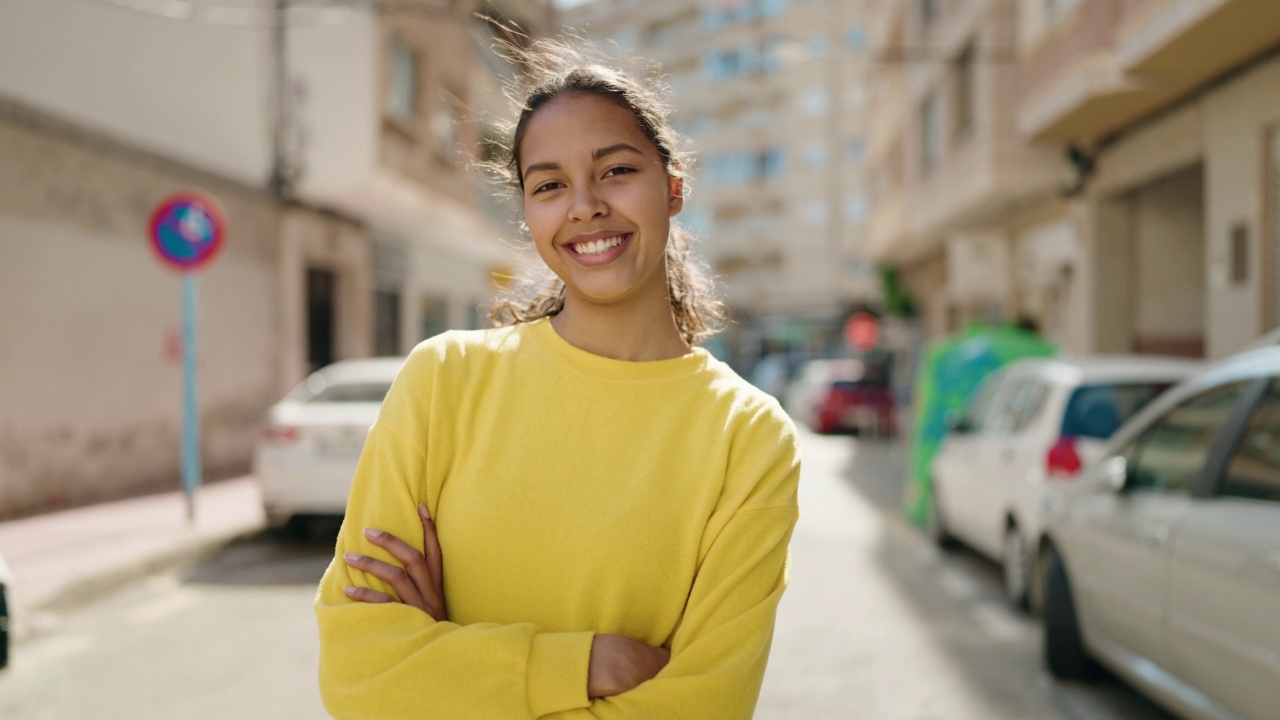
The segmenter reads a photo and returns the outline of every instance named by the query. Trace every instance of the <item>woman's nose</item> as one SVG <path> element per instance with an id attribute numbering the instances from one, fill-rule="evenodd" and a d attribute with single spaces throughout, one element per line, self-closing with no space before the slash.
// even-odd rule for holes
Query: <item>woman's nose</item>
<path id="1" fill-rule="evenodd" d="M 570 220 L 586 221 L 607 214 L 608 207 L 598 190 L 593 184 L 580 185 L 574 192 L 572 204 L 570 210 Z"/>

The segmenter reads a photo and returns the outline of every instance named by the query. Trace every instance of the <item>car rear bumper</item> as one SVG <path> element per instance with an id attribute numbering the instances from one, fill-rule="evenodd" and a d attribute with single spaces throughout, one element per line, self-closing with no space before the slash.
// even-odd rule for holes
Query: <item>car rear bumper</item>
<path id="1" fill-rule="evenodd" d="M 261 487 L 264 509 L 270 525 L 281 526 L 295 515 L 342 515 L 345 511 L 356 463 L 352 461 L 319 461 L 303 464 L 295 462 L 286 467 L 270 462 L 259 462 L 254 468 Z"/>

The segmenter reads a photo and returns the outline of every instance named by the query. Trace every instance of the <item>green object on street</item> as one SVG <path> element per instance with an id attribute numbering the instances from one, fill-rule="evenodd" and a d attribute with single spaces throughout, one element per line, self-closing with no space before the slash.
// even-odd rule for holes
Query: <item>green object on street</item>
<path id="1" fill-rule="evenodd" d="M 1058 348 L 1031 332 L 1014 326 L 982 326 L 976 325 L 959 334 L 939 340 L 927 346 L 916 385 L 914 422 L 904 511 L 908 519 L 923 526 L 929 517 L 931 490 L 930 465 L 947 431 L 947 419 L 950 412 L 962 410 L 971 394 L 986 377 L 1005 364 L 1024 357 L 1041 357 L 1055 354 Z"/>

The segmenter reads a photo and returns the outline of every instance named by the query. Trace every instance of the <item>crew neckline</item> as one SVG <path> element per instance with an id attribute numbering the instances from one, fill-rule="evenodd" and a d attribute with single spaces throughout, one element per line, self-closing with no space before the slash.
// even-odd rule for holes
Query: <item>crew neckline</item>
<path id="1" fill-rule="evenodd" d="M 678 357 L 652 361 L 627 361 L 601 356 L 576 347 L 560 336 L 548 317 L 526 323 L 529 333 L 545 348 L 560 360 L 584 372 L 597 376 L 611 379 L 632 380 L 669 378 L 687 374 L 705 367 L 709 354 L 704 348 L 695 346 L 687 353 Z"/>

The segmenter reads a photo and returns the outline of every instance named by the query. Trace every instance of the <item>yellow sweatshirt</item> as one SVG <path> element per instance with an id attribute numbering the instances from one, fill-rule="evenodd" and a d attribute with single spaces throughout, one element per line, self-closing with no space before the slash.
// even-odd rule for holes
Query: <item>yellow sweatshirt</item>
<path id="1" fill-rule="evenodd" d="M 320 584 L 316 604 L 321 643 L 320 686 L 327 709 L 337 718 L 464 720 L 631 718 L 709 720 L 752 717 L 764 673 L 778 602 L 786 582 L 787 547 L 797 516 L 798 457 L 793 426 L 772 398 L 756 390 L 701 348 L 677 359 L 629 363 L 587 353 L 565 342 L 545 320 L 496 330 L 446 333 L 416 347 L 397 378 L 360 458 L 334 559 Z M 420 501 L 435 519 L 443 553 L 447 621 L 438 622 L 410 605 L 356 603 L 343 594 L 345 584 L 391 592 L 386 584 L 343 563 L 342 554 L 351 551 L 395 562 L 361 535 L 364 528 L 378 528 L 421 546 Z M 621 695 L 590 701 L 586 693 L 591 642 L 595 634 L 619 634 L 671 650 L 671 661 L 656 677 Z"/>

